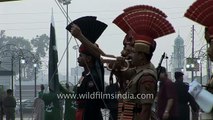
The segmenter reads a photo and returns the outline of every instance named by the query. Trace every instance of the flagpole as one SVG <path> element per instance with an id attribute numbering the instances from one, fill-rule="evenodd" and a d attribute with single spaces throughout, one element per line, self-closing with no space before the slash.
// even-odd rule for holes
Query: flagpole
<path id="1" fill-rule="evenodd" d="M 69 33 L 67 30 L 66 35 L 66 83 L 70 82 L 69 81 Z M 69 22 L 69 14 L 68 16 L 69 11 L 68 13 L 69 9 L 68 6 L 71 2 L 71 0 L 58 0 L 59 3 L 63 3 L 63 5 L 66 5 L 66 10 L 67 8 L 66 12 L 67 10 L 66 15 L 64 14 L 66 17 L 66 23 L 68 26 Z"/>
<path id="2" fill-rule="evenodd" d="M 66 60 L 67 58 L 66 63 L 67 61 L 66 70 L 66 83 L 69 83 L 69 34 L 67 30 L 67 38 L 66 42 L 67 48 L 66 46 L 67 51 Z M 66 6 L 67 6 L 67 18 L 66 16 L 67 22 L 67 26 L 69 24 L 68 21 L 69 23 L 68 16 L 68 6 L 69 2 Z"/>

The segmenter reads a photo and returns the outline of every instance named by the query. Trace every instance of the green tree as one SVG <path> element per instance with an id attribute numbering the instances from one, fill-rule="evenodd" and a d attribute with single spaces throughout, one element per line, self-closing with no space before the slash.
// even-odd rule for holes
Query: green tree
<path id="1" fill-rule="evenodd" d="M 36 53 L 37 54 L 41 57 L 42 57 L 42 58 L 46 56 L 49 46 L 49 38 L 50 40 L 49 36 L 45 35 L 47 34 L 43 34 L 39 36 L 37 35 L 35 39 L 34 37 L 31 41 L 31 43 L 36 50 L 35 49 Z"/>
<path id="2" fill-rule="evenodd" d="M 26 60 L 27 64 L 24 65 L 25 69 L 25 73 L 24 74 L 26 78 L 24 78 L 29 80 L 34 78 L 32 73 L 34 72 L 33 63 L 34 62 L 32 59 L 32 54 L 30 54 L 30 52 L 33 53 L 36 59 L 36 63 L 38 64 L 38 68 L 41 68 L 42 64 L 41 59 L 45 57 L 48 49 L 49 39 L 49 38 L 46 34 L 38 35 L 34 38 L 32 38 L 32 40 L 25 39 L 24 37 L 20 37 L 14 36 L 13 37 L 5 35 L 5 30 L 1 30 L 0 33 L 0 55 L 2 63 L 2 66 L 8 69 L 9 70 L 11 70 L 11 58 L 12 54 L 16 56 L 17 56 L 17 53 L 18 49 L 22 49 L 23 52 Z M 18 73 L 18 61 L 16 58 L 13 63 L 14 63 L 14 65 L 13 70 L 16 72 L 14 73 Z M 7 44 L 12 44 L 16 46 L 16 48 L 9 48 L 8 49 Z M 5 54 L 6 52 L 6 56 Z M 30 57 L 31 55 L 31 59 Z M 9 55 L 11 56 L 8 56 Z"/>

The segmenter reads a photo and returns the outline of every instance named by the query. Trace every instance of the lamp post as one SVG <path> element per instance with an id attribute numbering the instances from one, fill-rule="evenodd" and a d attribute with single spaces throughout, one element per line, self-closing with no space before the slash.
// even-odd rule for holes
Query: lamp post
<path id="1" fill-rule="evenodd" d="M 11 71 L 12 73 L 11 78 L 11 82 L 12 86 L 11 84 L 12 88 L 11 86 L 12 90 L 13 92 L 14 90 L 13 85 L 14 85 L 13 81 L 14 83 L 13 78 L 13 73 L 14 75 L 13 68 L 14 56 L 12 54 L 11 61 Z"/>
<path id="2" fill-rule="evenodd" d="M 22 110 L 23 112 L 22 107 L 22 90 L 21 86 L 22 74 L 22 64 L 25 64 L 26 61 L 26 63 L 31 62 L 33 62 L 33 59 L 35 62 L 35 57 L 33 53 L 32 54 L 29 50 L 23 49 L 19 49 L 19 58 L 18 56 L 19 60 L 19 87 L 20 101 L 20 119 L 23 120 L 23 115 Z"/>
<path id="3" fill-rule="evenodd" d="M 35 82 L 34 87 L 34 97 L 38 96 L 37 95 L 37 87 L 36 89 L 37 83 L 36 84 L 37 80 L 36 81 L 37 77 L 36 74 L 37 76 L 37 64 L 35 63 L 33 64 L 34 68 L 34 84 Z"/>
<path id="4" fill-rule="evenodd" d="M 79 49 L 78 45 L 74 45 L 76 46 L 73 46 L 73 48 L 76 52 L 76 61 L 75 74 L 76 77 L 75 78 L 74 84 L 76 85 L 76 83 L 78 79 L 78 61 L 77 63 L 78 50 Z"/>
<path id="5" fill-rule="evenodd" d="M 69 33 L 67 30 L 66 35 L 67 39 L 66 40 L 66 81 L 68 84 L 69 80 Z M 66 15 L 66 23 L 68 26 L 69 22 L 69 18 L 68 20 L 69 16 L 68 13 L 69 9 L 68 6 L 71 2 L 71 0 L 57 0 L 61 3 L 63 3 L 63 5 L 66 5 L 67 12 Z"/>
<path id="6" fill-rule="evenodd" d="M 37 95 L 37 87 L 36 89 L 37 83 L 37 75 L 38 61 L 38 55 L 36 58 L 35 56 L 31 51 L 24 49 L 22 49 L 24 57 L 26 58 L 27 63 L 30 62 L 31 64 L 32 66 L 33 64 L 34 70 L 34 97 L 38 96 Z"/>
<path id="7" fill-rule="evenodd" d="M 22 75 L 21 77 L 22 73 L 21 68 L 21 64 L 24 64 L 25 62 L 25 60 L 23 58 L 23 52 L 22 55 L 19 55 L 19 92 L 20 106 L 20 119 L 23 120 L 22 106 L 22 94 L 21 83 Z M 21 50 L 20 51 L 21 53 Z"/>

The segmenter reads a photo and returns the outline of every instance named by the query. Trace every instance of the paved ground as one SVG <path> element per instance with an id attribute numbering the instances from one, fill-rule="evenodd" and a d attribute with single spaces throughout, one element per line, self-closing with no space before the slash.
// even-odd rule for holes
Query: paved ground
<path id="1" fill-rule="evenodd" d="M 23 113 L 23 120 L 33 120 L 32 115 L 32 113 Z M 104 120 L 108 120 L 109 112 L 109 111 L 104 109 L 103 111 L 102 109 L 103 119 Z M 16 114 L 16 116 L 15 120 L 20 120 L 20 118 L 19 114 Z M 4 120 L 6 120 L 5 116 L 4 115 Z"/>

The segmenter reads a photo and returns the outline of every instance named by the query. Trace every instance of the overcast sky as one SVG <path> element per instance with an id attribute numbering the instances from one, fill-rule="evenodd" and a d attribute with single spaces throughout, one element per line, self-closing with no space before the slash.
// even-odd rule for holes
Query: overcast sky
<path id="1" fill-rule="evenodd" d="M 121 52 L 123 46 L 122 41 L 125 35 L 117 26 L 112 23 L 112 22 L 118 15 L 122 13 L 122 10 L 128 7 L 133 5 L 144 4 L 154 6 L 160 9 L 167 14 L 168 18 L 167 18 L 175 28 L 176 32 L 170 35 L 157 39 L 157 45 L 152 62 L 157 66 L 161 56 L 165 51 L 168 55 L 170 60 L 173 49 L 174 41 L 178 34 L 184 39 L 185 45 L 186 57 L 190 56 L 191 50 L 191 27 L 194 23 L 195 27 L 195 50 L 197 50 L 206 43 L 203 39 L 203 26 L 199 25 L 184 17 L 183 16 L 188 7 L 196 0 L 73 0 L 69 6 L 69 17 L 73 20 L 80 17 L 88 15 L 91 16 L 97 16 L 98 19 L 108 24 L 106 31 L 102 35 L 97 42 L 104 52 L 109 54 L 120 55 L 120 50 Z M 11 36 L 23 36 L 24 38 L 31 39 L 37 35 L 45 33 L 49 35 L 49 31 L 51 14 L 51 7 L 54 11 L 55 24 L 56 28 L 57 43 L 59 52 L 59 59 L 63 58 L 62 57 L 62 53 L 64 52 L 66 43 L 66 19 L 56 4 L 55 0 L 24 0 L 16 2 L 6 2 L 0 3 L 0 30 L 6 30 L 6 35 Z M 73 38 L 69 44 L 70 50 L 70 68 L 75 67 L 76 63 L 76 58 L 75 51 L 72 47 L 76 44 Z M 66 56 L 64 56 L 62 62 L 59 67 L 59 71 L 64 74 L 66 70 L 65 64 Z M 162 63 L 165 65 L 165 62 Z"/>

